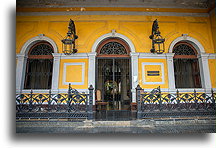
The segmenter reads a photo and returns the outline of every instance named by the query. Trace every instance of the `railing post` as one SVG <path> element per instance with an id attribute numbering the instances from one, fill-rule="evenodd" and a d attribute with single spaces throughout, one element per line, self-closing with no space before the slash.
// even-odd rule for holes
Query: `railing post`
<path id="1" fill-rule="evenodd" d="M 29 104 L 29 112 L 31 112 L 33 108 L 32 109 L 33 97 L 33 92 L 32 89 L 30 93 Z"/>
<path id="2" fill-rule="evenodd" d="M 177 110 L 180 111 L 181 109 L 180 104 L 179 91 L 177 88 L 176 95 L 177 106 Z"/>
<path id="3" fill-rule="evenodd" d="M 213 89 L 211 91 L 212 95 L 212 99 L 213 109 L 216 110 L 215 99 L 215 95 Z"/>
<path id="4" fill-rule="evenodd" d="M 20 94 L 20 110 L 17 111 L 22 112 L 23 110 L 23 104 L 24 94 Z"/>
<path id="5" fill-rule="evenodd" d="M 142 89 L 139 84 L 138 84 L 136 88 L 136 93 L 137 107 L 137 118 L 140 119 L 142 118 L 142 114 L 141 105 L 141 92 L 140 92 Z"/>
<path id="6" fill-rule="evenodd" d="M 92 85 L 90 85 L 89 89 L 88 87 L 89 91 L 89 102 L 87 102 L 88 104 L 87 110 L 88 108 L 87 113 L 88 117 L 87 118 L 88 120 L 92 120 L 93 118 L 93 91 L 94 89 Z"/>
<path id="7" fill-rule="evenodd" d="M 57 107 L 56 111 L 59 112 L 60 110 L 60 102 L 61 94 L 58 94 L 57 97 Z"/>
<path id="8" fill-rule="evenodd" d="M 162 102 L 161 95 L 162 97 L 160 86 L 158 87 L 159 95 L 158 93 L 159 105 L 159 110 L 162 111 Z"/>
<path id="9" fill-rule="evenodd" d="M 38 103 L 39 107 L 39 110 L 37 111 L 41 112 L 42 111 L 41 107 L 42 109 L 42 101 L 43 95 L 41 94 L 38 95 L 39 99 Z"/>
<path id="10" fill-rule="evenodd" d="M 68 109 L 69 114 L 71 111 L 71 96 L 72 98 L 71 94 L 72 88 L 71 89 L 71 84 L 69 83 L 68 91 L 67 102 L 66 100 L 68 107 L 67 105 Z"/>
<path id="11" fill-rule="evenodd" d="M 194 88 L 194 93 L 193 93 L 196 106 L 196 108 L 194 109 L 198 110 L 198 102 L 199 104 L 197 97 L 196 90 Z M 205 99 L 206 99 L 206 98 L 205 97 Z"/>
<path id="12" fill-rule="evenodd" d="M 51 110 L 51 98 L 52 100 L 51 95 L 51 90 L 49 90 L 48 101 L 48 112 L 52 111 Z"/>

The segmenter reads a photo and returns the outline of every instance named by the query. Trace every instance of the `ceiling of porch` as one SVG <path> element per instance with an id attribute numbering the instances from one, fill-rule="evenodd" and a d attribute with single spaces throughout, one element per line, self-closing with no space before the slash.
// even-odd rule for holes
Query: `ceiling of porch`
<path id="1" fill-rule="evenodd" d="M 63 7 L 61 8 L 74 7 L 134 7 L 153 8 L 175 8 L 196 9 L 210 9 L 214 7 L 215 7 L 215 1 L 213 0 L 17 0 L 17 7 L 21 7 L 42 8 L 56 8 Z"/>

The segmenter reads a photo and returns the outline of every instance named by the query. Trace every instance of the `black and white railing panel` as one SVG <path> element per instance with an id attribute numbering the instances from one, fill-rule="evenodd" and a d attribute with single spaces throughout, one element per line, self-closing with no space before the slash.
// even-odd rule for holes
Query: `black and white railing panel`
<path id="1" fill-rule="evenodd" d="M 89 94 L 84 93 L 80 93 L 76 90 L 71 88 L 69 84 L 69 86 L 68 93 L 52 94 L 51 91 L 47 94 L 42 94 L 34 93 L 32 90 L 31 93 L 21 94 L 17 94 L 16 97 L 16 117 L 20 119 L 21 118 L 30 118 L 28 119 L 35 118 L 67 118 L 85 118 L 92 119 L 93 117 L 93 111 L 92 107 L 93 99 L 93 88 L 91 85 L 89 88 Z"/>
<path id="2" fill-rule="evenodd" d="M 157 87 L 158 91 L 146 92 L 138 85 L 136 89 L 137 90 L 136 94 L 137 100 L 137 117 L 138 119 L 150 117 L 158 117 L 156 118 L 165 117 L 187 116 L 202 116 L 211 115 L 215 116 L 216 112 L 215 105 L 216 95 L 213 91 L 210 93 L 197 93 L 194 89 L 194 92 L 190 93 L 179 93 L 178 89 L 176 93 L 169 93 L 161 92 L 160 87 Z"/>

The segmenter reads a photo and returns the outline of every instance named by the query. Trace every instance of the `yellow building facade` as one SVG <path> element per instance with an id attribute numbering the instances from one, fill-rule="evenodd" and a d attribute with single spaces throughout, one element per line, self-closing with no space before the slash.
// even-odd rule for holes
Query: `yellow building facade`
<path id="1" fill-rule="evenodd" d="M 104 63 L 99 61 L 102 60 L 113 59 L 114 63 L 122 64 L 129 63 L 123 69 L 128 68 L 127 74 L 119 76 L 128 78 L 124 80 L 115 85 L 119 89 L 118 93 L 122 96 L 127 97 L 121 91 L 128 85 L 127 91 L 129 91 L 128 99 L 120 99 L 120 102 L 129 100 L 129 104 L 136 103 L 136 88 L 138 84 L 146 91 L 150 91 L 160 85 L 161 91 L 170 92 L 176 92 L 177 89 L 183 92 L 193 92 L 194 88 L 198 92 L 210 92 L 211 89 L 216 90 L 216 71 L 215 18 L 215 8 L 211 9 L 190 9 L 158 8 L 95 7 L 48 8 L 18 8 L 16 20 L 16 53 L 17 57 L 16 84 L 16 89 L 17 93 L 34 91 L 40 93 L 45 93 L 50 90 L 55 93 L 66 92 L 69 85 L 81 92 L 87 92 L 90 85 L 94 85 L 95 91 L 93 105 L 96 99 L 102 99 L 105 92 L 101 90 L 102 98 L 98 97 L 97 90 L 104 89 L 108 84 L 104 80 L 100 80 L 100 75 L 105 75 L 99 67 Z M 25 87 L 26 83 L 26 75 L 29 52 L 35 44 L 42 42 L 46 42 L 53 48 L 52 59 L 53 60 L 51 86 L 46 89 Z M 174 49 L 178 43 L 183 43 L 190 44 L 196 52 L 196 57 L 198 62 L 200 85 L 196 87 L 186 87 L 176 86 L 177 76 L 175 67 L 175 56 Z M 117 55 L 111 56 L 100 57 L 99 48 L 102 43 L 109 39 L 114 39 L 121 40 L 127 44 L 128 49 L 127 57 L 122 57 Z M 62 40 L 66 34 L 68 25 L 70 18 L 75 22 L 77 38 L 76 43 L 77 53 L 66 55 L 62 52 Z M 157 19 L 158 20 L 160 32 L 165 39 L 165 51 L 161 54 L 153 53 L 149 52 L 152 47 L 152 42 L 149 36 L 152 32 L 152 22 Z M 127 62 L 119 60 L 125 58 L 129 60 Z M 115 76 L 112 83 L 114 85 Z"/>

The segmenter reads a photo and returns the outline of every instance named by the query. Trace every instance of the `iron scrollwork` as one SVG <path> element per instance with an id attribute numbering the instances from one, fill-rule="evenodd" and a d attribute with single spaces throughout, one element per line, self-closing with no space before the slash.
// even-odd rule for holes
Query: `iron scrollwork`
<path id="1" fill-rule="evenodd" d="M 52 94 L 50 90 L 48 94 L 37 94 L 32 91 L 28 94 L 18 94 L 16 97 L 16 116 L 18 119 L 27 118 L 31 119 L 32 118 L 49 118 L 47 119 L 54 118 L 86 118 L 91 119 L 93 118 L 92 113 L 92 109 L 93 93 L 90 92 L 89 94 L 83 93 L 78 92 L 76 89 L 72 89 L 70 85 L 69 86 L 68 93 Z M 88 91 L 93 91 L 93 86 L 90 90 Z M 88 106 L 91 105 L 90 107 Z"/>
<path id="2" fill-rule="evenodd" d="M 162 93 L 160 89 L 161 88 L 154 89 L 153 91 L 149 92 L 144 92 L 141 86 L 137 87 L 137 102 L 138 108 L 137 117 L 141 119 L 142 118 L 151 118 L 174 117 L 195 116 L 215 116 L 216 112 L 215 99 L 216 101 L 216 93 L 212 91 L 211 93 L 197 93 L 194 89 L 194 92 L 190 93 L 179 93 L 178 89 L 175 93 Z"/>
<path id="3" fill-rule="evenodd" d="M 193 49 L 189 46 L 185 44 L 181 44 L 177 45 L 173 50 L 173 53 L 175 53 L 175 55 L 196 55 L 196 54 Z"/>
<path id="4" fill-rule="evenodd" d="M 121 44 L 117 42 L 110 42 L 106 44 L 101 48 L 100 53 L 101 54 L 107 55 L 114 54 L 119 55 L 123 55 L 127 54 L 127 52 L 124 46 Z"/>

